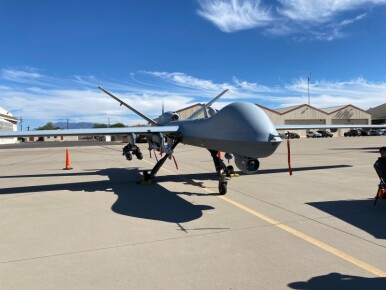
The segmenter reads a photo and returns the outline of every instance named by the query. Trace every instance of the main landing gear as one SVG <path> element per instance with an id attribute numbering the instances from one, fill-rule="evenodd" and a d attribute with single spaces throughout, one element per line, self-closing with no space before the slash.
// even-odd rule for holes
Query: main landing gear
<path id="1" fill-rule="evenodd" d="M 212 156 L 216 171 L 219 178 L 219 182 L 218 186 L 219 192 L 221 195 L 225 195 L 227 192 L 227 186 L 228 180 L 232 177 L 237 177 L 238 175 L 234 173 L 234 169 L 233 166 L 226 166 L 222 159 L 218 156 L 218 151 L 208 149 Z"/>
<path id="2" fill-rule="evenodd" d="M 167 158 L 171 159 L 173 152 L 174 148 L 176 147 L 181 140 L 178 138 L 174 140 L 171 147 L 170 148 L 163 157 L 159 160 L 151 171 L 150 174 L 148 171 L 144 171 L 143 174 L 143 179 L 139 180 L 138 183 L 141 184 L 149 184 L 155 177 L 155 176 L 159 170 L 165 162 Z"/>
<path id="3" fill-rule="evenodd" d="M 144 159 L 143 158 L 143 154 L 141 152 L 139 147 L 135 145 L 133 145 L 129 143 L 124 147 L 123 147 L 122 151 L 122 155 L 124 155 L 128 161 L 132 160 L 132 155 L 134 155 L 140 160 Z"/>

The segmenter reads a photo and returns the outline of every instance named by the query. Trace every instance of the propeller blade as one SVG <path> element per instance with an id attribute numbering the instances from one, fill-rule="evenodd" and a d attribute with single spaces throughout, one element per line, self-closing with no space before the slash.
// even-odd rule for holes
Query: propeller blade
<path id="1" fill-rule="evenodd" d="M 186 119 L 190 120 L 194 119 L 200 114 L 204 111 L 206 112 L 207 108 L 211 106 L 214 102 L 226 93 L 229 89 L 227 89 L 225 90 L 210 101 L 207 103 L 200 109 L 194 113 L 189 117 Z"/>

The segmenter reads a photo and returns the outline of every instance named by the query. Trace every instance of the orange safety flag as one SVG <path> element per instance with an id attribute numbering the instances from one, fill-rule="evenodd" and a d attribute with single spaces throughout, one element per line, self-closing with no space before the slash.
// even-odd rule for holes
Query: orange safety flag
<path id="1" fill-rule="evenodd" d="M 289 174 L 292 175 L 291 161 L 290 158 L 290 140 L 289 135 L 288 133 L 287 142 L 287 146 L 288 158 L 288 162 Z"/>

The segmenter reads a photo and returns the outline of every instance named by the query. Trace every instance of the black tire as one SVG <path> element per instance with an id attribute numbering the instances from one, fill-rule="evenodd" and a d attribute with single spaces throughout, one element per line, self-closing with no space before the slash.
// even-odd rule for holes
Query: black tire
<path id="1" fill-rule="evenodd" d="M 223 182 L 219 183 L 219 192 L 221 195 L 225 195 L 227 192 L 227 184 L 226 182 Z"/>
<path id="2" fill-rule="evenodd" d="M 131 161 L 132 159 L 132 155 L 129 151 L 126 155 L 127 160 Z"/>
<path id="3" fill-rule="evenodd" d="M 143 158 L 143 154 L 141 153 L 137 153 L 136 155 L 137 159 L 142 160 Z"/>
<path id="4" fill-rule="evenodd" d="M 230 174 L 234 174 L 234 170 L 233 166 L 229 165 L 228 167 L 227 165 L 227 169 L 228 169 Z"/>

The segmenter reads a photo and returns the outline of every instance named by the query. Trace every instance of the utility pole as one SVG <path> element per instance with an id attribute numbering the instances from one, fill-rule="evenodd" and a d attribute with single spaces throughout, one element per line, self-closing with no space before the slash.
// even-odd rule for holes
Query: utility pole
<path id="1" fill-rule="evenodd" d="M 67 123 L 67 129 L 69 129 L 69 119 L 68 118 L 66 119 Z"/>
<path id="2" fill-rule="evenodd" d="M 22 127 L 23 120 L 21 116 L 20 118 L 20 131 L 24 130 L 23 129 L 23 125 Z"/>
<path id="3" fill-rule="evenodd" d="M 110 129 L 110 118 L 108 118 L 108 126 Z"/>
<path id="4" fill-rule="evenodd" d="M 310 80 L 310 76 L 307 77 L 308 89 L 308 105 L 310 105 L 310 101 L 309 88 Z"/>

